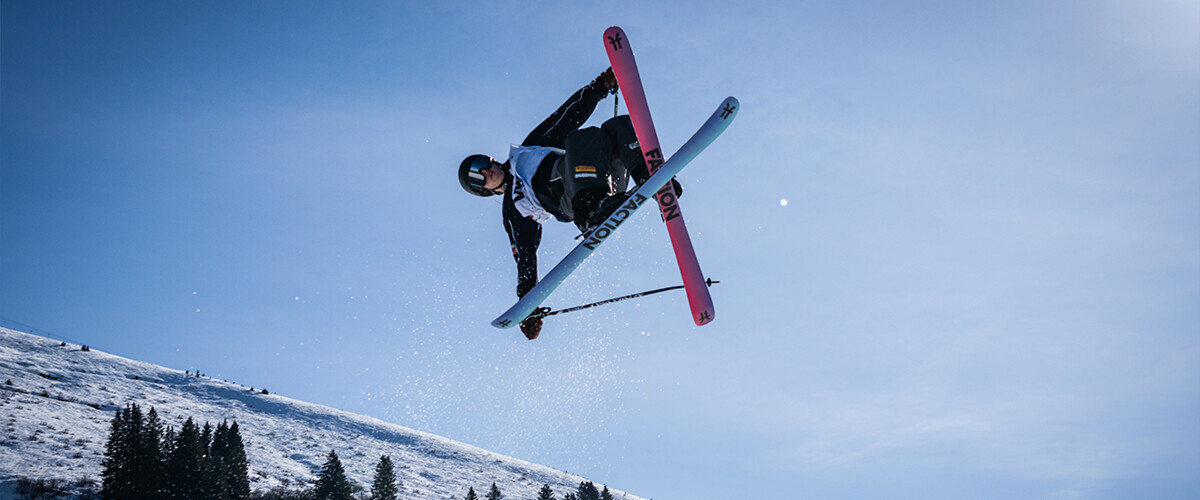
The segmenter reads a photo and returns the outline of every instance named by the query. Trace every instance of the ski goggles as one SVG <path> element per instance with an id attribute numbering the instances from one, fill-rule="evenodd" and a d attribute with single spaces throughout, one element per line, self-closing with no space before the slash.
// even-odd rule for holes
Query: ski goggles
<path id="1" fill-rule="evenodd" d="M 487 178 L 483 171 L 493 166 L 495 161 L 492 158 L 484 156 L 476 156 L 466 168 L 464 172 L 464 179 L 469 189 L 480 196 L 490 196 L 494 194 L 492 191 L 485 188 Z"/>

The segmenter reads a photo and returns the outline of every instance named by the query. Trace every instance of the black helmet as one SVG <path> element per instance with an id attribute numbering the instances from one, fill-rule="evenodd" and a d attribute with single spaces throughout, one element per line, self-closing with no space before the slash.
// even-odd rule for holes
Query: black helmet
<path id="1" fill-rule="evenodd" d="M 487 155 L 477 154 L 470 156 L 463 160 L 460 166 L 458 175 L 462 186 L 468 193 L 482 197 L 493 196 L 494 192 L 484 188 L 486 178 L 482 171 L 492 165 L 494 160 Z"/>

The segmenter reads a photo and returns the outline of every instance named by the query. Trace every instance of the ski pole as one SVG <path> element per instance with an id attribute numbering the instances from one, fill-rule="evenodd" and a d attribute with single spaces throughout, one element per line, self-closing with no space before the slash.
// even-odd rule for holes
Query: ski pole
<path id="1" fill-rule="evenodd" d="M 598 306 L 612 303 L 646 296 L 673 290 L 683 289 L 684 285 L 677 285 L 658 289 L 641 292 L 624 296 L 607 299 L 596 302 L 559 310 L 552 310 L 548 307 L 542 307 L 537 309 L 528 318 L 541 318 L 558 314 L 573 312 Z M 720 282 L 707 277 L 705 284 L 709 287 Z"/>

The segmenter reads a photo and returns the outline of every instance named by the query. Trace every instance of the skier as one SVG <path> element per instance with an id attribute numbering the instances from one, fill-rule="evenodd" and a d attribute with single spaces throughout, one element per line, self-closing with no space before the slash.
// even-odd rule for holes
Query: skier
<path id="1" fill-rule="evenodd" d="M 487 155 L 478 154 L 469 156 L 459 165 L 459 177 L 462 187 L 470 194 L 482 197 L 503 195 L 503 220 L 517 266 L 517 296 L 522 297 L 537 284 L 537 252 L 541 239 L 541 224 L 548 221 L 573 222 L 584 234 L 601 223 L 629 198 L 626 192 L 630 175 L 640 184 L 650 177 L 629 116 L 623 115 L 608 120 L 599 127 L 578 128 L 588 120 L 600 101 L 618 90 L 615 76 L 610 68 L 573 94 L 552 114 L 534 129 L 520 145 L 511 145 L 507 160 L 502 163 Z M 541 318 L 529 318 L 521 323 L 522 332 L 531 340 L 539 336 L 542 323 Z M 671 181 L 677 196 L 682 192 L 679 183 Z"/>

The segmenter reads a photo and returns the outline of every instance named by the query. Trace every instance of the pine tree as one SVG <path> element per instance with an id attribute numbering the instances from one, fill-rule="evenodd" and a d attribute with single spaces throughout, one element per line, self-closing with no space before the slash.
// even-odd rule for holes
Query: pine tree
<path id="1" fill-rule="evenodd" d="M 202 469 L 200 487 L 202 494 L 203 500 L 230 500 L 228 482 L 228 468 L 226 462 L 223 457 L 219 457 L 210 455 L 204 458 Z"/>
<path id="2" fill-rule="evenodd" d="M 129 494 L 122 498 L 126 500 L 142 500 L 147 498 L 143 486 L 147 479 L 146 464 L 143 455 L 145 451 L 145 434 L 144 429 L 145 419 L 141 409 L 137 404 L 131 403 L 126 408 L 126 418 L 124 423 L 126 427 L 123 438 L 127 440 L 126 448 L 129 455 L 127 462 L 129 468 L 127 472 L 131 487 Z"/>
<path id="3" fill-rule="evenodd" d="M 581 482 L 577 492 L 578 500 L 600 500 L 600 495 L 598 490 L 594 483 L 584 481 L 586 482 Z"/>
<path id="4" fill-rule="evenodd" d="M 383 455 L 377 465 L 371 491 L 371 500 L 396 500 L 398 496 L 397 480 L 395 475 L 393 463 L 389 456 Z"/>
<path id="5" fill-rule="evenodd" d="M 165 486 L 165 477 L 167 473 L 167 465 L 176 440 L 176 433 L 172 427 L 167 427 L 160 442 L 160 452 L 161 462 L 160 467 L 162 468 L 164 477 L 164 488 Z"/>
<path id="6" fill-rule="evenodd" d="M 200 440 L 203 445 L 203 456 L 208 456 L 211 452 L 211 448 L 213 429 L 210 424 L 206 421 L 200 435 Z"/>
<path id="7" fill-rule="evenodd" d="M 469 490 L 465 498 L 465 500 L 478 500 L 477 494 L 474 492 L 473 487 L 469 487 Z"/>
<path id="8" fill-rule="evenodd" d="M 201 434 L 201 439 L 209 438 L 207 445 L 202 467 L 202 478 L 201 483 L 205 500 L 228 500 L 228 490 L 226 482 L 227 476 L 223 453 L 225 433 L 227 429 L 224 423 L 220 424 L 214 431 L 207 422 Z"/>
<path id="9" fill-rule="evenodd" d="M 487 500 L 502 500 L 503 496 L 500 490 L 497 486 L 495 482 L 493 482 L 489 491 L 487 495 Z"/>
<path id="10" fill-rule="evenodd" d="M 222 421 L 215 429 L 212 433 L 207 455 L 211 457 L 223 457 L 227 456 L 227 440 L 228 426 L 226 421 Z"/>
<path id="11" fill-rule="evenodd" d="M 131 475 L 133 455 L 130 444 L 131 440 L 127 437 L 127 428 L 126 421 L 129 415 L 118 408 L 110 425 L 110 432 L 105 447 L 104 457 L 102 461 L 102 480 L 101 495 L 106 499 L 128 499 L 133 492 L 133 482 Z"/>
<path id="12" fill-rule="evenodd" d="M 352 500 L 352 488 L 347 478 L 343 467 L 335 452 L 331 450 L 316 483 L 315 495 L 318 500 Z"/>
<path id="13" fill-rule="evenodd" d="M 205 500 L 230 500 L 229 485 L 228 454 L 228 427 L 224 421 L 210 432 L 211 442 L 207 447 L 207 452 L 203 461 L 202 476 L 202 485 Z M 211 426 L 206 423 L 204 431 L 210 431 Z M 206 436 L 206 432 L 202 432 L 201 437 L 202 441 Z"/>
<path id="14" fill-rule="evenodd" d="M 156 500 L 160 498 L 164 485 L 165 468 L 162 450 L 163 428 L 155 408 L 151 407 L 136 439 L 136 465 L 138 489 L 140 494 L 136 497 L 148 500 Z"/>
<path id="15" fill-rule="evenodd" d="M 206 445 L 201 440 L 201 431 L 191 418 L 188 418 L 180 431 L 176 436 L 172 451 L 167 461 L 167 493 L 166 498 L 178 500 L 203 500 L 203 491 L 200 486 L 203 478 L 203 464 Z"/>
<path id="16" fill-rule="evenodd" d="M 225 450 L 228 468 L 228 476 L 229 496 L 230 500 L 248 500 L 250 496 L 249 474 L 248 465 L 245 449 L 236 420 L 229 428 L 226 437 Z"/>
<path id="17" fill-rule="evenodd" d="M 600 500 L 614 500 L 612 495 L 606 485 L 604 487 L 600 494 Z"/>
<path id="18" fill-rule="evenodd" d="M 551 488 L 548 484 L 544 484 L 538 495 L 537 500 L 556 500 L 554 496 L 553 492 Z"/>

